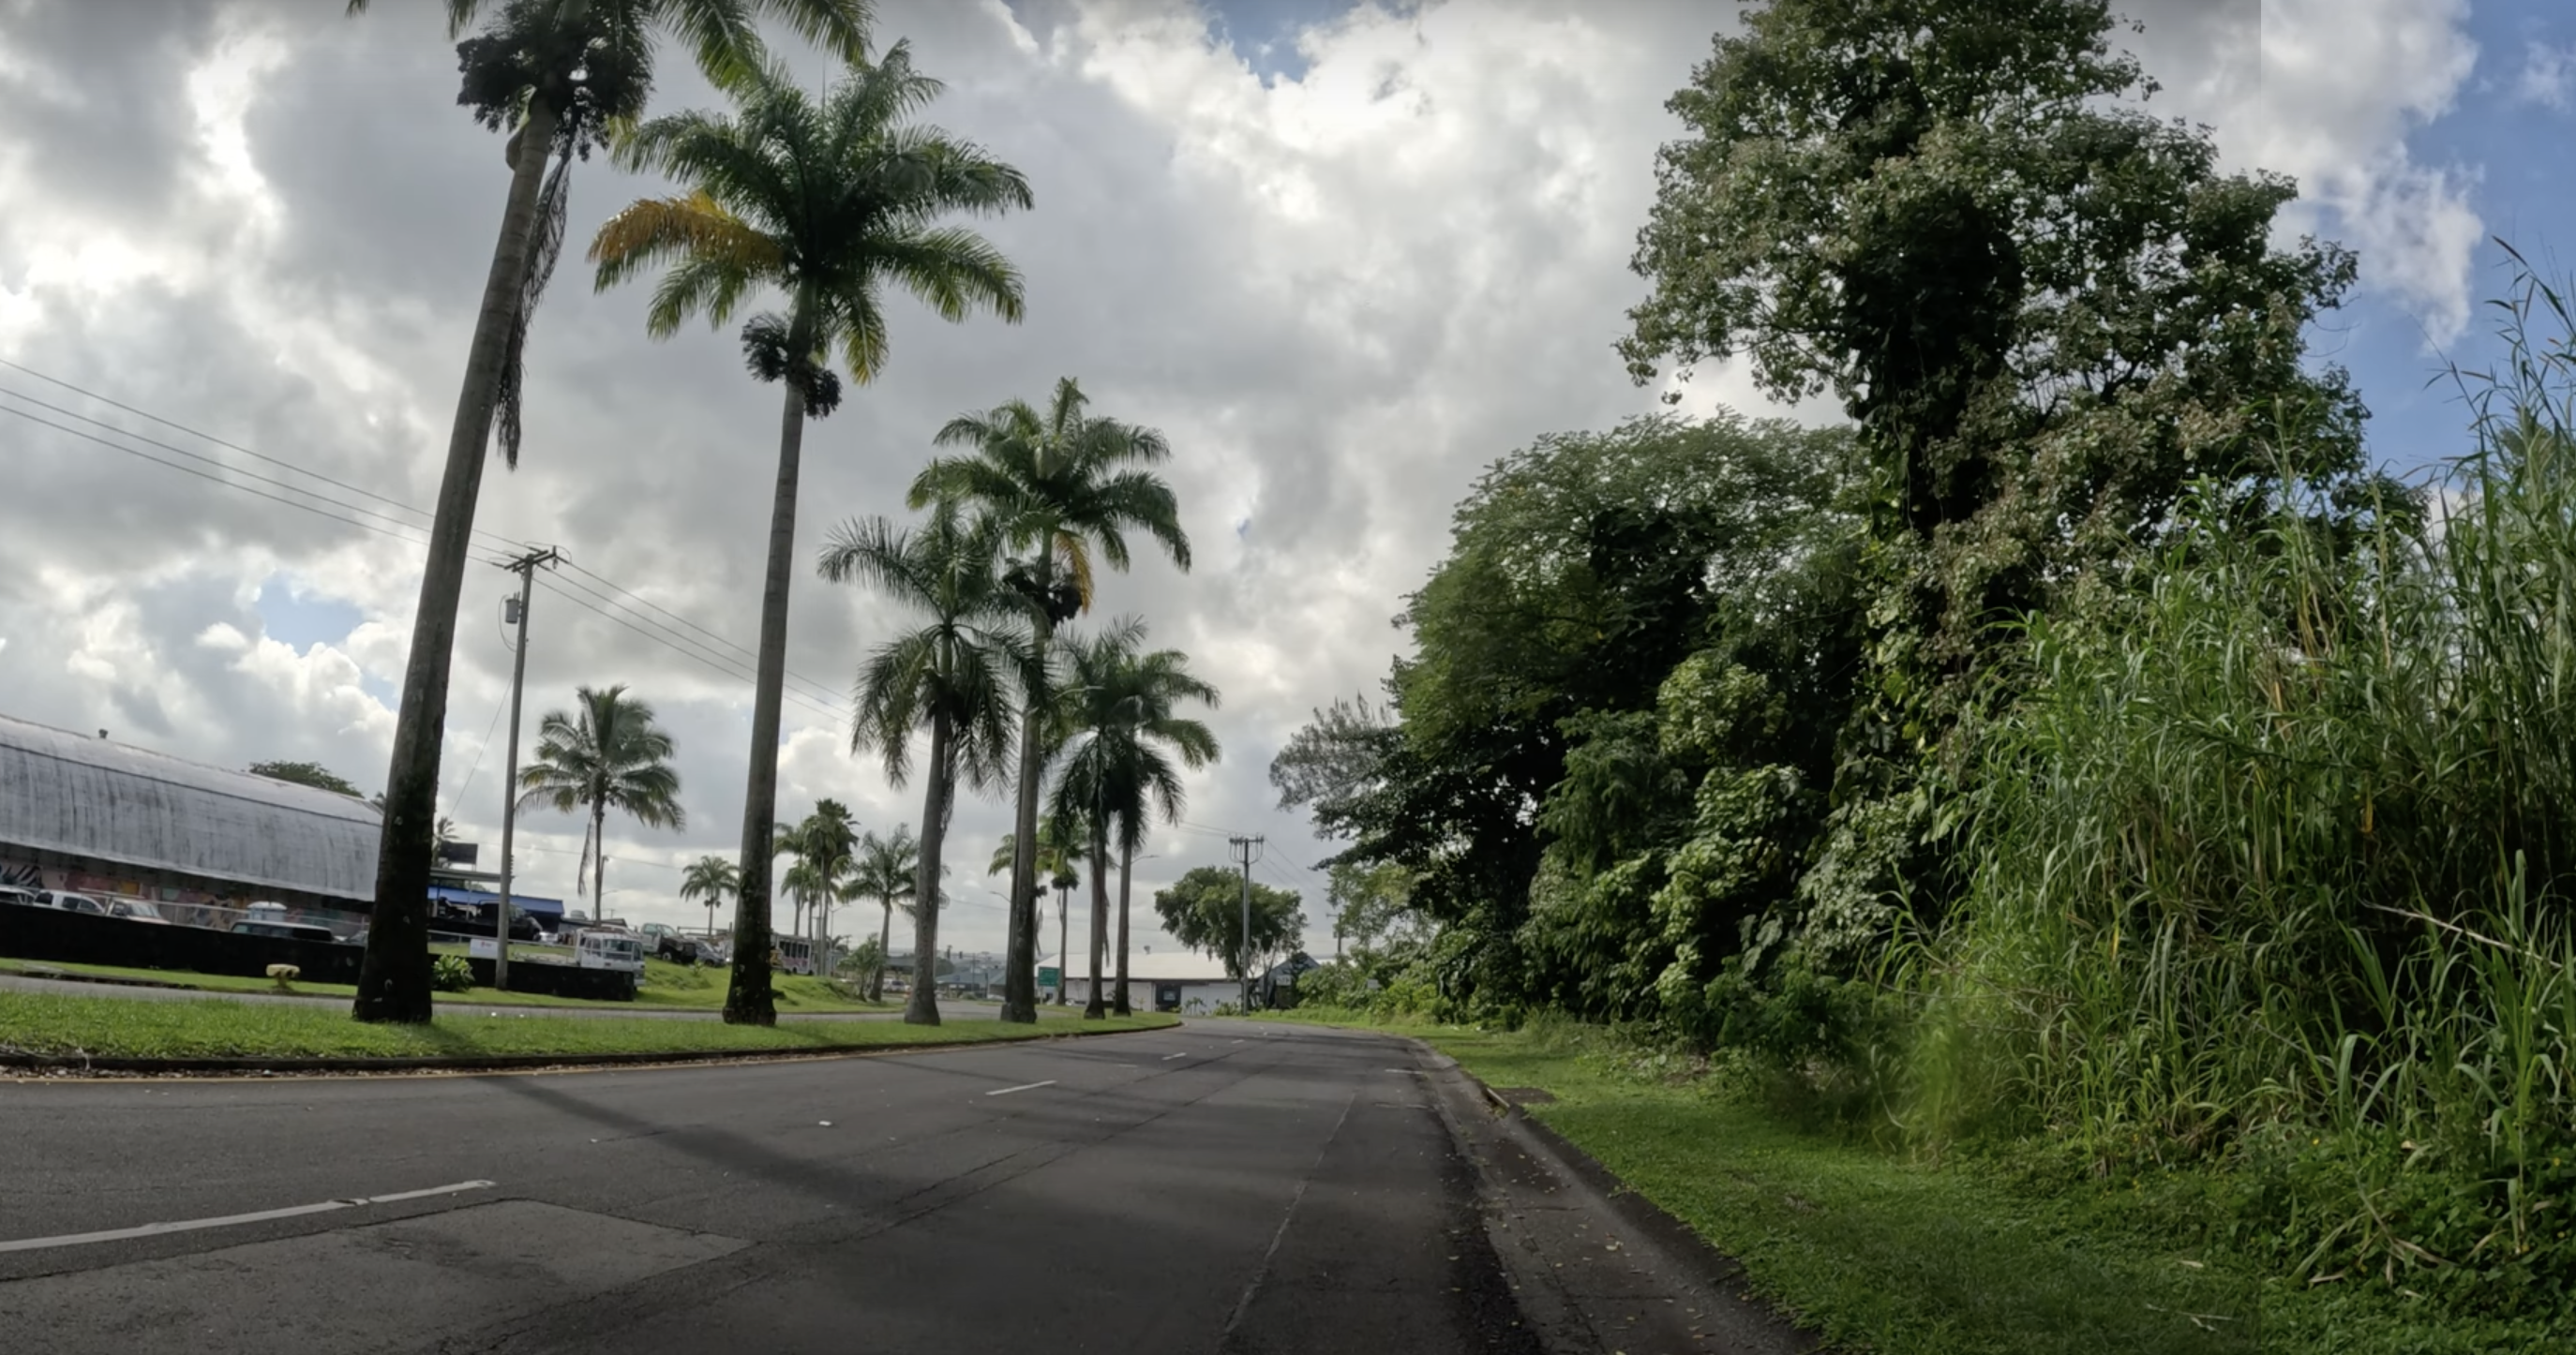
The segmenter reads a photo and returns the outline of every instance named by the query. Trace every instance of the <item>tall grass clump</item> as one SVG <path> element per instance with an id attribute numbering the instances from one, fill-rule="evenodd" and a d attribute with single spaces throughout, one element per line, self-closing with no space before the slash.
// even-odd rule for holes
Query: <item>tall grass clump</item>
<path id="1" fill-rule="evenodd" d="M 2500 310 L 2506 360 L 2491 372 L 2459 374 L 2474 415 L 2475 449 L 2414 496 L 2293 487 L 2259 523 L 2200 517 L 2135 592 L 2031 626 L 2029 694 L 1987 731 L 1967 845 L 1974 883 L 1948 934 L 1934 944 L 1915 1070 L 1917 1125 L 1936 1135 L 1986 1126 L 2073 1146 L 2103 1173 L 2213 1160 L 2239 1170 L 2242 1238 L 2305 1283 L 2371 1280 L 2501 1313 L 2542 1313 L 2576 1298 L 2576 1086 L 2569 1075 L 2576 986 L 2576 416 L 2576 328 L 2559 293 L 2528 276 Z"/>

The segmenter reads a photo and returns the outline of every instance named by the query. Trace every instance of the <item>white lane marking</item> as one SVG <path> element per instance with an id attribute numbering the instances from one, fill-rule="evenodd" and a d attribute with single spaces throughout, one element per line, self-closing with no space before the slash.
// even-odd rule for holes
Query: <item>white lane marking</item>
<path id="1" fill-rule="evenodd" d="M 1189 1051 L 1183 1051 L 1164 1056 L 1163 1061 L 1167 1061 L 1187 1057 Z"/>
<path id="2" fill-rule="evenodd" d="M 346 1199 L 232 1215 L 182 1221 L 152 1223 L 123 1229 L 0 1242 L 0 1252 L 6 1252 L 90 1244 L 290 1218 L 362 1206 L 420 1199 L 493 1187 L 494 1181 L 474 1180 L 425 1189 L 362 1198 Z"/>
<path id="3" fill-rule="evenodd" d="M 1042 1081 L 985 1092 L 988 1097 L 996 1096 L 1034 1089 L 1056 1084 L 1057 1080 L 1051 1079 Z"/>

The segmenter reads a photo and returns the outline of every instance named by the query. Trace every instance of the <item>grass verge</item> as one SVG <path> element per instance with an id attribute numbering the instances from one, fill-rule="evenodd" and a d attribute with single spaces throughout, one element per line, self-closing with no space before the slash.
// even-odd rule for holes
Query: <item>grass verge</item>
<path id="1" fill-rule="evenodd" d="M 2226 1181 L 2207 1171 L 2107 1182 L 2064 1179 L 2000 1158 L 1929 1161 L 1890 1153 L 1838 1131 L 1802 1125 L 1794 1111 L 1697 1073 L 1690 1061 L 1617 1048 L 1602 1032 L 1563 1027 L 1504 1032 L 1449 1025 L 1375 1025 L 1428 1040 L 1492 1087 L 1539 1087 L 1557 1098 L 1526 1110 L 1747 1269 L 1753 1288 L 1845 1348 L 1897 1355 L 2215 1355 L 2257 1351 L 2309 1355 L 2437 1355 L 2575 1348 L 2576 1320 L 2557 1330 L 2463 1319 L 2365 1279 L 2316 1289 L 2273 1278 L 2228 1249 Z M 1317 1023 L 1369 1025 L 1344 1013 Z"/>
<path id="2" fill-rule="evenodd" d="M 731 1026 L 716 1022 L 581 1017 L 444 1015 L 428 1026 L 363 1025 L 332 1009 L 222 1001 L 149 1001 L 103 997 L 0 993 L 0 1053 L 99 1058 L 414 1058 L 542 1055 L 547 1056 L 820 1050 L 1031 1039 L 1031 1028 L 988 1020 L 953 1020 L 935 1028 L 892 1021 L 809 1021 L 770 1027 Z M 1177 1024 L 1167 1016 L 1085 1023 L 1084 1029 L 1143 1030 Z"/>
<path id="3" fill-rule="evenodd" d="M 716 1011 L 723 1006 L 727 970 L 699 969 L 650 959 L 634 1002 L 603 1001 L 476 987 L 461 993 L 435 993 L 437 1003 L 453 1006 L 511 1006 L 635 1011 L 644 1010 Z M 0 959 L 0 973 L 43 974 L 128 980 L 216 993 L 280 993 L 278 986 L 268 978 L 62 962 Z M 777 1005 L 783 1013 L 865 1013 L 901 1010 L 900 1002 L 870 1003 L 848 998 L 817 977 L 777 974 Z M 289 995 L 354 999 L 354 985 L 298 982 L 285 991 Z"/>

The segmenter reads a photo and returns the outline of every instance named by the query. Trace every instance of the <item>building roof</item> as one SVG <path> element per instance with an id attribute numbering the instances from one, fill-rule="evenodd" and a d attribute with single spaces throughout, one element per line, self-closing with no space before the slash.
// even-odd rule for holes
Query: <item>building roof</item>
<path id="1" fill-rule="evenodd" d="M 198 763 L 0 715 L 0 844 L 256 887 L 269 887 L 353 900 L 373 898 L 381 819 L 369 804 L 337 793 Z"/>
<path id="2" fill-rule="evenodd" d="M 1130 982 L 1145 981 L 1218 983 L 1235 982 L 1227 973 L 1221 960 L 1186 949 L 1148 951 L 1141 948 L 1130 949 L 1128 975 Z M 1089 976 L 1089 957 L 1087 949 L 1074 955 L 1068 978 L 1085 981 Z M 1116 962 L 1114 949 L 1104 958 L 1103 977 L 1114 981 Z M 1042 967 L 1055 965 L 1052 957 L 1039 960 Z"/>

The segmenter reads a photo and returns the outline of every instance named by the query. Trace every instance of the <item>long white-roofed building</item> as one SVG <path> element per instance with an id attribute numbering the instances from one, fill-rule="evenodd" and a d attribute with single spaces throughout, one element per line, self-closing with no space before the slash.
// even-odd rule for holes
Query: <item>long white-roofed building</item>
<path id="1" fill-rule="evenodd" d="M 299 908 L 362 911 L 372 904 L 381 819 L 364 801 L 311 787 L 202 764 L 107 739 L 0 716 L 0 881 L 36 888 L 133 897 L 177 905 L 275 901 Z"/>

